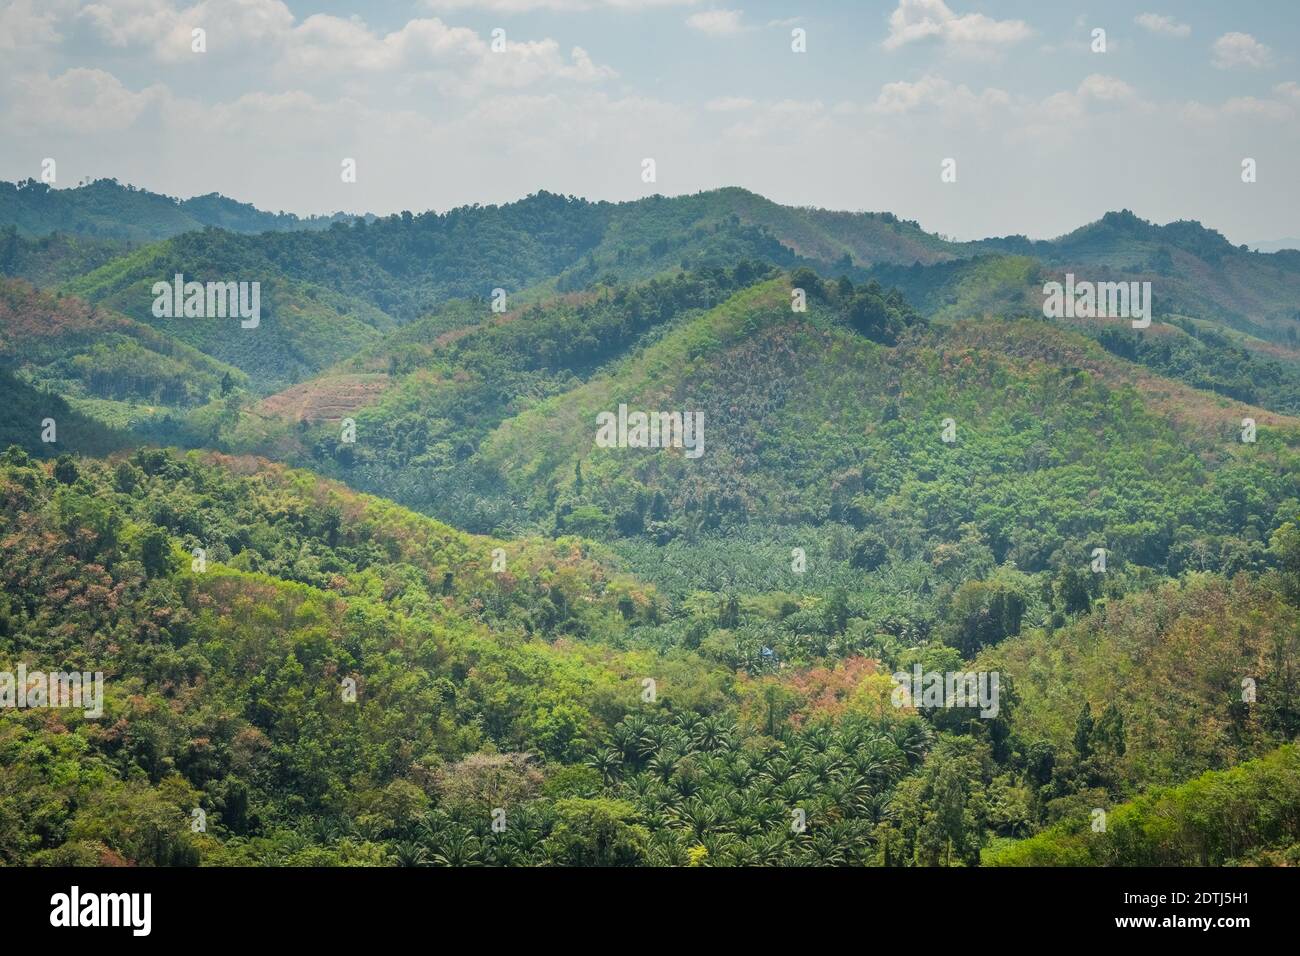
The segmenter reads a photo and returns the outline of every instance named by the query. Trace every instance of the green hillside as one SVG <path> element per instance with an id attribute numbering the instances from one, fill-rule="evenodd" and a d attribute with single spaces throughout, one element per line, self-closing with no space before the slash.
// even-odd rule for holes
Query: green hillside
<path id="1" fill-rule="evenodd" d="M 26 380 L 75 402 L 98 402 L 119 406 L 122 416 L 147 416 L 158 406 L 180 410 L 199 405 L 248 383 L 241 371 L 215 361 L 150 326 L 70 296 L 45 294 L 21 281 L 0 279 L 0 361 Z"/>
<path id="2" fill-rule="evenodd" d="M 668 611 L 655 594 L 582 540 L 498 540 L 476 537 L 326 481 L 257 459 L 141 450 L 128 457 L 40 464 L 13 448 L 0 461 L 1 654 L 6 664 L 104 670 L 104 718 L 10 707 L 0 713 L 0 859 L 12 864 L 624 864 L 974 864 L 984 848 L 1036 833 L 1072 807 L 1116 800 L 1168 775 L 1146 769 L 1148 704 L 1121 696 L 1067 746 L 1044 716 L 1057 704 L 1032 695 L 1045 636 L 1024 634 L 999 648 L 1008 690 L 997 720 L 969 720 L 959 710 L 920 715 L 891 707 L 886 666 L 857 656 L 780 670 L 730 669 L 700 651 L 653 647 L 657 618 Z M 1271 704 L 1295 654 L 1296 608 L 1282 605 L 1273 576 L 1258 581 L 1206 578 L 1154 598 L 1128 597 L 1071 625 L 1064 639 L 1154 666 L 1196 647 L 1196 668 L 1180 674 L 1183 691 L 1215 696 L 1225 670 L 1260 662 L 1260 706 L 1224 712 L 1241 733 L 1231 741 L 1199 721 L 1200 699 L 1170 697 L 1160 711 L 1193 747 L 1173 776 L 1196 774 L 1210 752 L 1247 757 L 1269 750 L 1295 719 Z M 1279 831 L 1263 817 L 1237 823 L 1239 846 L 1272 845 Z M 958 663 L 955 649 L 921 648 L 927 668 Z M 490 829 L 497 808 L 511 821 L 503 839 Z M 1222 630 L 1234 635 L 1217 647 L 1200 639 Z M 203 833 L 189 827 L 196 808 L 206 815 Z"/>
<path id="3" fill-rule="evenodd" d="M 308 377 L 377 340 L 394 323 L 377 308 L 284 275 L 244 240 L 230 232 L 212 231 L 190 234 L 140 248 L 64 285 L 66 291 L 106 308 L 113 309 L 223 363 L 242 369 L 258 392 L 271 392 Z M 194 282 L 259 282 L 261 315 L 257 327 L 243 328 L 239 318 L 157 318 L 152 314 L 154 283 L 172 281 L 176 273 Z"/>
<path id="4" fill-rule="evenodd" d="M 1055 279 L 1067 271 L 1094 281 L 1121 280 L 1151 281 L 1157 313 L 1185 315 L 1207 320 L 1269 340 L 1295 345 L 1300 334 L 1300 310 L 1295 305 L 1300 288 L 1300 252 L 1290 250 L 1267 254 L 1252 252 L 1245 246 L 1232 246 L 1220 233 L 1194 221 L 1179 221 L 1160 226 L 1126 211 L 1108 213 L 1099 220 L 1054 240 L 1032 242 L 1021 237 L 987 240 L 974 244 L 977 248 L 1034 257 L 1050 269 Z"/>
<path id="5" fill-rule="evenodd" d="M 0 227 L 0 275 L 24 279 L 41 288 L 52 288 L 99 267 L 130 251 L 132 244 L 123 240 L 89 238 L 61 233 L 52 234 L 35 239 L 23 238 L 13 224 Z"/>
<path id="6" fill-rule="evenodd" d="M 626 356 L 644 337 L 656 335 L 668 323 L 680 322 L 722 301 L 737 289 L 763 278 L 768 270 L 756 263 L 742 264 L 734 270 L 708 270 L 656 280 L 636 287 L 606 287 L 496 314 L 481 303 L 457 302 L 405 327 L 318 378 L 271 397 L 247 410 L 237 430 L 225 437 L 230 446 L 290 458 L 345 479 L 360 488 L 382 494 L 477 530 L 509 521 L 506 498 L 487 500 L 473 492 L 478 473 L 468 458 L 497 425 L 544 400 L 572 389 L 608 362 Z M 355 418 L 359 440 L 354 444 L 341 444 L 339 421 L 345 417 Z"/>
<path id="7" fill-rule="evenodd" d="M 1054 319 L 1057 324 L 1094 339 L 1113 354 L 1147 367 L 1161 375 L 1250 404 L 1293 415 L 1300 410 L 1300 353 L 1295 338 L 1300 322 L 1285 321 L 1272 331 L 1256 330 L 1273 338 L 1269 340 L 1239 329 L 1232 310 L 1224 311 L 1196 292 L 1170 302 L 1163 294 L 1174 288 L 1162 277 L 1145 277 L 1153 283 L 1153 307 L 1156 314 L 1152 327 L 1138 331 L 1113 318 Z M 1028 256 L 982 254 L 970 259 L 954 260 L 929 266 L 876 266 L 866 274 L 888 286 L 898 288 L 917 309 L 937 323 L 979 318 L 1037 318 L 1043 316 L 1043 284 L 1062 279 L 1061 273 Z M 1205 289 L 1205 284 L 1197 279 L 1193 290 Z M 1237 250 L 1229 251 L 1238 260 Z"/>
<path id="8" fill-rule="evenodd" d="M 0 707 L 0 865 L 745 865 L 1281 864 L 1295 862 L 1294 744 L 1300 718 L 1300 354 L 1294 347 L 1292 259 L 1243 252 L 1195 222 L 1157 226 L 1120 212 L 1059 239 L 950 243 L 892 215 L 783 207 L 739 188 L 613 204 L 540 192 L 516 203 L 325 223 L 265 214 L 214 195 L 181 202 L 104 181 L 74 190 L 0 189 L 0 612 L 0 702 L 14 669 L 103 671 L 104 715 L 42 705 Z M 1155 282 L 1155 321 L 1044 318 L 1042 284 L 1066 272 Z M 180 272 L 188 281 L 259 282 L 261 320 L 155 317 L 152 286 Z M 991 702 L 942 706 L 899 696 L 898 672 L 997 679 Z M 676 443 L 637 442 L 637 413 L 692 426 Z"/>
<path id="9" fill-rule="evenodd" d="M 15 226 L 20 236 L 39 237 L 61 233 L 104 240 L 155 241 L 210 226 L 242 233 L 304 229 L 322 229 L 346 216 L 300 218 L 293 214 L 265 212 L 215 193 L 183 200 L 118 183 L 115 179 L 101 179 L 71 188 L 56 188 L 31 180 L 15 183 L 0 182 L 0 223 Z"/>
<path id="10" fill-rule="evenodd" d="M 0 441 L 7 447 L 14 445 L 39 458 L 50 458 L 67 454 L 101 455 L 134 445 L 135 439 L 130 434 L 113 428 L 101 420 L 73 407 L 59 395 L 41 389 L 16 377 L 12 371 L 0 367 L 0 405 L 5 411 L 0 417 Z M 47 420 L 54 421 L 53 442 L 46 442 L 43 437 L 48 431 Z"/>
<path id="11" fill-rule="evenodd" d="M 1294 744 L 1261 758 L 1224 771 L 1212 771 L 1177 787 L 1162 788 L 1110 811 L 1104 831 L 1094 831 L 1090 817 L 1076 817 L 1030 839 L 1001 844 L 984 855 L 984 866 L 1211 866 L 1256 865 L 1294 866 L 1300 858 L 1300 834 L 1293 809 L 1300 798 L 1300 757 Z"/>
<path id="12" fill-rule="evenodd" d="M 758 521 L 771 524 L 840 520 L 875 529 L 904 554 L 925 546 L 928 537 L 954 541 L 968 522 L 989 537 L 995 556 L 1033 569 L 1045 566 L 1064 543 L 1079 549 L 1095 538 L 1140 564 L 1162 564 L 1180 525 L 1242 532 L 1251 521 L 1273 526 L 1273 513 L 1229 515 L 1230 486 L 1264 484 L 1260 501 L 1280 502 L 1295 495 L 1296 422 L 1156 378 L 1043 321 L 965 323 L 906 335 L 894 349 L 871 341 L 853 327 L 851 304 L 833 283 L 806 314 L 791 313 L 788 281 L 777 280 L 741 293 L 707 314 L 683 324 L 591 381 L 507 421 L 485 442 L 478 456 L 511 488 L 516 504 L 543 522 L 565 507 L 595 507 L 611 527 L 643 527 L 652 499 L 678 533 Z M 707 452 L 695 462 L 674 451 L 596 449 L 595 416 L 622 403 L 634 408 L 703 410 Z M 1241 417 L 1254 416 L 1269 437 L 1250 447 L 1238 441 Z M 942 420 L 952 417 L 957 441 L 941 441 Z M 585 479 L 582 494 L 573 492 L 579 463 Z"/>

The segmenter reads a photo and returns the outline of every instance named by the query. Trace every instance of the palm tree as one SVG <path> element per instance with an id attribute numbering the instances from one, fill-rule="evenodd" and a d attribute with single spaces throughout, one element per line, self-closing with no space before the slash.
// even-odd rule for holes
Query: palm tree
<path id="1" fill-rule="evenodd" d="M 858 814 L 867 821 L 873 824 L 879 824 L 893 818 L 895 813 L 890 794 L 884 793 L 875 793 L 859 801 L 856 808 Z"/>
<path id="2" fill-rule="evenodd" d="M 783 832 L 775 831 L 749 839 L 746 844 L 752 855 L 752 865 L 762 867 L 778 866 L 786 853 L 786 837 Z"/>
<path id="3" fill-rule="evenodd" d="M 920 762 L 932 744 L 933 733 L 928 724 L 922 720 L 914 718 L 894 727 L 890 734 L 892 741 L 906 757 L 908 763 L 913 766 Z"/>
<path id="4" fill-rule="evenodd" d="M 855 773 L 865 777 L 878 786 L 883 786 L 900 776 L 907 767 L 908 760 L 904 752 L 893 739 L 876 736 L 868 739 L 850 759 L 850 766 Z M 906 742 L 911 742 L 913 738 L 908 738 Z"/>
<path id="5" fill-rule="evenodd" d="M 432 861 L 439 866 L 460 867 L 481 866 L 483 861 L 483 852 L 480 840 L 467 831 L 460 828 L 451 831 L 437 851 L 432 855 Z"/>
<path id="6" fill-rule="evenodd" d="M 746 812 L 742 813 L 736 812 L 733 804 L 733 811 L 729 825 L 729 829 L 740 838 L 744 840 L 763 832 L 762 825 L 756 816 Z"/>
<path id="7" fill-rule="evenodd" d="M 827 727 L 823 725 L 811 729 L 804 735 L 804 739 L 810 749 L 819 754 L 825 754 L 835 741 L 832 731 Z"/>
<path id="8" fill-rule="evenodd" d="M 650 865 L 665 867 L 681 867 L 686 865 L 688 861 L 686 848 L 671 834 L 665 831 L 655 835 L 649 854 Z"/>
<path id="9" fill-rule="evenodd" d="M 662 724 L 648 723 L 642 731 L 637 743 L 639 755 L 644 758 L 652 757 L 664 748 L 668 735 L 668 728 Z"/>
<path id="10" fill-rule="evenodd" d="M 758 867 L 757 856 L 753 846 L 748 840 L 754 834 L 743 834 L 742 839 L 731 846 L 730 851 L 730 863 L 737 867 Z"/>
<path id="11" fill-rule="evenodd" d="M 684 711 L 676 716 L 675 721 L 676 726 L 689 735 L 693 734 L 695 727 L 705 718 L 693 711 Z"/>
<path id="12" fill-rule="evenodd" d="M 641 820 L 652 833 L 667 831 L 676 818 L 670 814 L 669 810 L 662 806 L 656 806 L 648 809 L 641 809 L 639 815 Z"/>
<path id="13" fill-rule="evenodd" d="M 776 789 L 778 798 L 789 806 L 793 806 L 799 804 L 811 795 L 813 789 L 808 778 L 802 775 L 797 775 L 790 778 L 778 785 Z"/>
<path id="14" fill-rule="evenodd" d="M 684 760 L 677 768 L 670 782 L 670 788 L 680 796 L 688 799 L 698 793 L 701 787 L 701 775 L 692 770 L 687 769 L 687 765 Z"/>
<path id="15" fill-rule="evenodd" d="M 677 812 L 678 819 L 688 826 L 697 839 L 702 839 L 709 830 L 714 827 L 718 819 L 718 813 L 711 805 L 697 797 L 684 802 Z"/>
<path id="16" fill-rule="evenodd" d="M 829 831 L 821 831 L 812 836 L 811 840 L 807 841 L 803 852 L 814 861 L 815 865 L 824 866 L 835 866 L 842 865 L 846 860 L 843 844 Z"/>
<path id="17" fill-rule="evenodd" d="M 693 740 L 698 749 L 711 752 L 724 746 L 729 739 L 730 729 L 725 721 L 720 716 L 713 716 L 702 720 L 696 725 Z"/>
<path id="18" fill-rule="evenodd" d="M 418 842 L 410 841 L 403 841 L 396 844 L 392 851 L 392 856 L 397 866 L 402 867 L 423 867 L 429 865 L 429 859 L 425 850 Z"/>
<path id="19" fill-rule="evenodd" d="M 606 785 L 611 785 L 620 775 L 623 761 L 622 756 L 618 750 L 613 748 L 606 748 L 596 752 L 592 757 L 588 759 L 587 764 L 598 771 Z"/>
<path id="20" fill-rule="evenodd" d="M 655 752 L 648 760 L 646 766 L 647 771 L 666 784 L 672 776 L 677 764 L 677 760 L 674 754 Z"/>
<path id="21" fill-rule="evenodd" d="M 816 753 L 808 760 L 806 772 L 818 786 L 823 786 L 831 781 L 840 765 L 839 760 L 834 756 L 824 753 Z"/>
<path id="22" fill-rule="evenodd" d="M 778 785 L 787 780 L 797 772 L 795 766 L 784 756 L 779 756 L 769 762 L 764 772 L 764 776 Z"/>
<path id="23" fill-rule="evenodd" d="M 625 762 L 634 763 L 638 761 L 642 754 L 642 739 L 648 723 L 645 718 L 638 714 L 633 714 L 616 726 L 611 735 L 613 744 L 622 755 Z"/>
<path id="24" fill-rule="evenodd" d="M 729 834 L 722 832 L 709 832 L 700 836 L 699 842 L 708 852 L 708 860 L 718 863 L 724 862 L 732 857 L 732 852 L 736 842 Z"/>
<path id="25" fill-rule="evenodd" d="M 659 803 L 658 792 L 660 785 L 656 777 L 649 773 L 640 773 L 625 780 L 623 785 L 629 796 L 633 797 L 637 803 L 648 805 L 652 803 Z"/>
<path id="26" fill-rule="evenodd" d="M 791 765 L 797 767 L 801 767 L 809 755 L 809 747 L 798 737 L 793 737 L 785 747 L 784 755 Z"/>
<path id="27" fill-rule="evenodd" d="M 723 776 L 730 785 L 737 791 L 743 790 L 753 778 L 754 770 L 748 761 L 742 757 L 728 764 Z"/>

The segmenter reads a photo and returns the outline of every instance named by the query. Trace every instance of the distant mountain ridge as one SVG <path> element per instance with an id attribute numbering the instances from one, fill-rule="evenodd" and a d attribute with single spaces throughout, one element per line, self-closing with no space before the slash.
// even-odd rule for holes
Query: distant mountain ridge
<path id="1" fill-rule="evenodd" d="M 1300 863 L 1297 760 L 1284 748 L 1300 734 L 1300 441 L 1299 253 L 1253 254 L 1194 222 L 1153 225 L 1124 210 L 1048 242 L 1015 236 L 956 244 L 893 215 L 785 207 L 739 188 L 613 204 L 539 192 L 515 203 L 244 233 L 235 227 L 276 219 L 216 195 L 181 202 L 108 183 L 63 195 L 23 185 L 25 223 L 67 222 L 91 232 L 35 234 L 0 215 L 0 658 L 103 673 L 102 724 L 72 709 L 0 707 L 0 864 L 9 865 L 588 865 L 1164 863 Z M 1081 279 L 1152 282 L 1154 319 L 1044 316 L 1043 284 L 1071 271 Z M 997 675 L 989 712 L 896 699 L 890 673 Z M 249 328 L 195 292 L 194 309 L 154 308 L 177 274 L 197 284 L 257 283 L 259 322 Z M 1105 841 L 1087 828 L 1095 807 L 1111 814 Z M 208 224 L 153 240 L 137 237 L 202 219 Z"/>
<path id="2" fill-rule="evenodd" d="M 1284 251 L 1300 251 L 1300 238 L 1288 237 L 1283 239 L 1257 241 L 1247 244 L 1253 251 L 1263 253 L 1270 253 Z"/>
<path id="3" fill-rule="evenodd" d="M 920 312 L 939 321 L 1041 314 L 1043 283 L 1071 272 L 1083 279 L 1151 282 L 1157 320 L 1193 320 L 1241 338 L 1245 346 L 1291 366 L 1300 330 L 1300 252 L 1255 253 L 1192 220 L 1157 225 L 1123 209 L 1050 241 L 1009 236 L 954 243 L 892 213 L 852 213 L 783 205 L 739 187 L 613 203 L 541 191 L 512 203 L 387 216 L 310 218 L 268 213 L 215 194 L 181 201 L 104 179 L 76 189 L 52 190 L 40 183 L 0 184 L 0 272 L 74 294 L 149 325 L 152 283 L 180 272 L 201 282 L 228 277 L 263 283 L 270 320 L 261 336 L 232 338 L 208 324 L 170 323 L 166 331 L 213 358 L 243 370 L 262 396 L 302 382 L 397 327 L 420 321 L 459 299 L 483 305 L 501 290 L 510 309 L 597 287 L 756 262 L 792 272 L 806 267 L 824 278 L 875 279 L 900 289 Z M 1216 390 L 1250 399 L 1242 388 L 1225 383 Z M 1161 354 L 1158 365 L 1175 370 Z"/>
<path id="4" fill-rule="evenodd" d="M 139 242 L 154 241 L 213 226 L 240 234 L 301 229 L 318 230 L 355 217 L 341 213 L 303 218 L 291 213 L 271 213 L 214 192 L 184 200 L 123 184 L 114 179 L 100 179 L 78 187 L 57 189 L 31 179 L 17 183 L 0 182 L 0 223 L 16 226 L 19 234 L 29 238 L 45 236 L 57 232 L 104 239 L 121 239 Z"/>
<path id="5" fill-rule="evenodd" d="M 214 193 L 181 201 L 106 179 L 73 189 L 51 189 L 41 183 L 0 184 L 0 227 L 12 225 L 26 239 L 62 232 L 105 240 L 153 241 L 211 227 L 249 236 L 247 242 L 287 275 L 364 299 L 402 323 L 425 314 L 452 297 L 487 297 L 495 287 L 512 294 L 542 282 L 556 291 L 577 291 L 600 279 L 637 280 L 679 269 L 694 269 L 754 258 L 785 269 L 809 265 L 824 276 L 862 278 L 867 268 L 932 266 L 989 255 L 1029 256 L 1055 272 L 1072 270 L 1098 279 L 1152 280 L 1159 310 L 1222 323 L 1265 340 L 1284 341 L 1288 329 L 1300 321 L 1300 250 L 1257 253 L 1190 219 L 1159 226 L 1122 209 L 1052 240 L 1032 240 L 1020 234 L 954 243 L 892 213 L 855 213 L 781 205 L 740 187 L 614 203 L 541 192 L 504 205 L 469 205 L 443 212 L 403 213 L 382 217 L 345 215 L 306 218 L 267 212 Z"/>

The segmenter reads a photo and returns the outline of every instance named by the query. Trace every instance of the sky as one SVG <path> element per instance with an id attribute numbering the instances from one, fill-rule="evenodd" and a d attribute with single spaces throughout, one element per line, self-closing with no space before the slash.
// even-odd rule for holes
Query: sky
<path id="1" fill-rule="evenodd" d="M 960 240 L 1011 233 L 1049 239 L 1121 207 L 1158 222 L 1196 218 L 1239 244 L 1300 236 L 1300 13 L 1295 0 L 1140 0 L 1079 3 L 1040 0 L 719 0 L 422 0 L 308 3 L 297 0 L 0 0 L 0 179 L 40 178 L 43 159 L 55 159 L 56 187 L 100 176 L 183 197 L 216 191 L 273 211 L 389 213 L 512 201 L 541 189 L 617 201 L 739 185 L 786 204 L 890 212 Z M 1242 163 L 1254 159 L 1255 182 L 1243 182 Z M 341 175 L 345 159 L 355 160 L 355 183 Z M 654 159 L 655 182 L 643 177 L 645 159 Z M 205 50 L 195 51 L 195 29 L 204 31 Z"/>

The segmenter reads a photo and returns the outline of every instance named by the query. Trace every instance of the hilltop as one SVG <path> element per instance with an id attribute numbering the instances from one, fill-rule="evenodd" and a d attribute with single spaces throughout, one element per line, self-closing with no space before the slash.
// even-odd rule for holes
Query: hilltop
<path id="1" fill-rule="evenodd" d="M 1300 351 L 1293 342 L 1293 257 L 1246 252 L 1196 223 L 1150 224 L 1125 211 L 1046 243 L 1015 237 L 954 244 L 892 215 L 786 208 L 738 188 L 612 204 L 540 192 L 513 204 L 321 223 L 271 219 L 213 196 L 180 203 L 102 182 L 58 197 L 23 187 L 24 220 L 0 204 L 0 435 L 0 470 L 0 664 L 104 670 L 106 721 L 48 709 L 0 710 L 0 862 L 13 864 L 862 865 L 1185 861 L 1217 802 L 1234 808 L 1233 844 L 1208 850 L 1216 863 L 1290 861 L 1295 830 L 1269 822 L 1267 786 L 1294 787 L 1300 572 Z M 1064 273 L 1155 283 L 1155 321 L 1044 318 L 1041 287 Z M 152 285 L 174 277 L 259 282 L 261 320 L 154 317 Z M 900 704 L 892 673 L 999 674 L 997 712 Z M 622 409 L 702 423 L 691 448 L 603 438 L 597 425 Z M 1087 837 L 1090 812 L 1110 808 L 1122 845 Z M 1177 840 L 1145 839 L 1155 817 L 1178 819 Z M 41 230 L 85 213 L 83 234 Z"/>
<path id="2" fill-rule="evenodd" d="M 352 218 L 341 214 L 303 218 L 290 213 L 270 213 L 215 193 L 183 200 L 108 179 L 99 179 L 71 188 L 56 188 L 30 179 L 16 183 L 0 182 L 0 222 L 14 225 L 20 235 L 31 238 L 63 233 L 84 237 L 142 242 L 162 239 L 212 226 L 238 233 L 327 228 L 331 223 Z"/>

